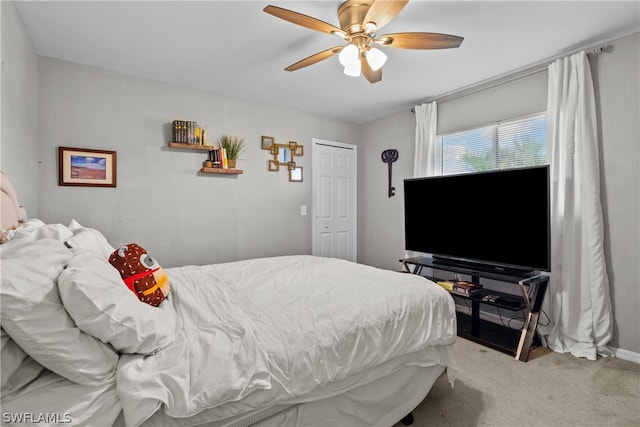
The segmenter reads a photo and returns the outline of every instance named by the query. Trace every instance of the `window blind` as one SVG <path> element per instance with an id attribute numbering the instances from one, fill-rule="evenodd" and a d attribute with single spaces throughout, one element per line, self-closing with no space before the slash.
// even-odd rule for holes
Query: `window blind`
<path id="1" fill-rule="evenodd" d="M 541 165 L 546 163 L 547 134 L 547 122 L 546 113 L 498 123 L 463 131 L 440 135 L 442 171 L 442 175 L 471 172 L 477 172 L 500 169 Z"/>

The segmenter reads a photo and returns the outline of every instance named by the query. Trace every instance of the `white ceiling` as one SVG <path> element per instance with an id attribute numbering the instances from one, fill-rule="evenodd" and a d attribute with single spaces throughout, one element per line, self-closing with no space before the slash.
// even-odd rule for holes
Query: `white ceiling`
<path id="1" fill-rule="evenodd" d="M 285 72 L 284 68 L 312 54 L 344 43 L 340 38 L 298 26 L 265 13 L 261 9 L 271 4 L 312 16 L 338 26 L 337 11 L 340 1 L 265 1 L 17 1 L 16 5 L 38 54 L 151 79 L 182 84 L 222 94 L 301 110 L 358 123 L 365 123 L 420 103 L 427 99 L 567 53 L 640 30 L 640 1 L 436 1 L 412 0 L 379 34 L 398 32 L 436 32 L 463 36 L 464 40 L 460 48 L 428 51 L 382 48 L 389 58 L 383 69 L 382 81 L 372 85 L 364 77 L 354 78 L 344 75 L 336 56 L 294 72 Z"/>

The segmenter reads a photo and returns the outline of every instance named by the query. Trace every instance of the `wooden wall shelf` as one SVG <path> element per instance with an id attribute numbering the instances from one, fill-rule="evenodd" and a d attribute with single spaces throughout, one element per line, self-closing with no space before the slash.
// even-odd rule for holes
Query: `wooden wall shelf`
<path id="1" fill-rule="evenodd" d="M 224 174 L 234 175 L 238 175 L 243 173 L 243 170 L 239 169 L 234 169 L 214 168 L 202 167 L 200 171 L 203 173 Z"/>
<path id="2" fill-rule="evenodd" d="M 217 147 L 210 145 L 190 144 L 171 142 L 170 141 L 169 146 L 172 148 L 179 148 L 186 149 L 199 150 L 210 151 L 215 150 L 218 148 Z"/>
<path id="3" fill-rule="evenodd" d="M 170 142 L 168 146 L 172 148 L 185 149 L 204 151 L 213 151 L 218 150 L 216 146 L 209 145 L 191 144 L 180 143 L 174 142 Z M 234 175 L 238 175 L 243 173 L 243 170 L 239 169 L 231 168 L 227 169 L 221 168 L 216 168 L 202 167 L 200 170 L 201 173 L 215 174 Z"/>

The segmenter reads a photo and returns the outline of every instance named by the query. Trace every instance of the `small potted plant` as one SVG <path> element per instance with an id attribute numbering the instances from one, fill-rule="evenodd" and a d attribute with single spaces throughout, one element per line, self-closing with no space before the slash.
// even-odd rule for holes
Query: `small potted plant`
<path id="1" fill-rule="evenodd" d="M 218 141 L 221 147 L 226 150 L 228 165 L 230 169 L 234 169 L 236 166 L 236 162 L 240 155 L 247 149 L 244 143 L 244 139 L 233 135 L 223 135 L 219 137 Z"/>

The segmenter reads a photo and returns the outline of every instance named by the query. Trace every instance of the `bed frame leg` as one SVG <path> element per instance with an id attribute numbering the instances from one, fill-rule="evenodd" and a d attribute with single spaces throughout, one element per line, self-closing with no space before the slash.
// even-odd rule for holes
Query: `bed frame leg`
<path id="1" fill-rule="evenodd" d="M 401 421 L 401 423 L 405 426 L 409 426 L 413 424 L 414 420 L 412 413 L 410 413 L 404 417 Z"/>

